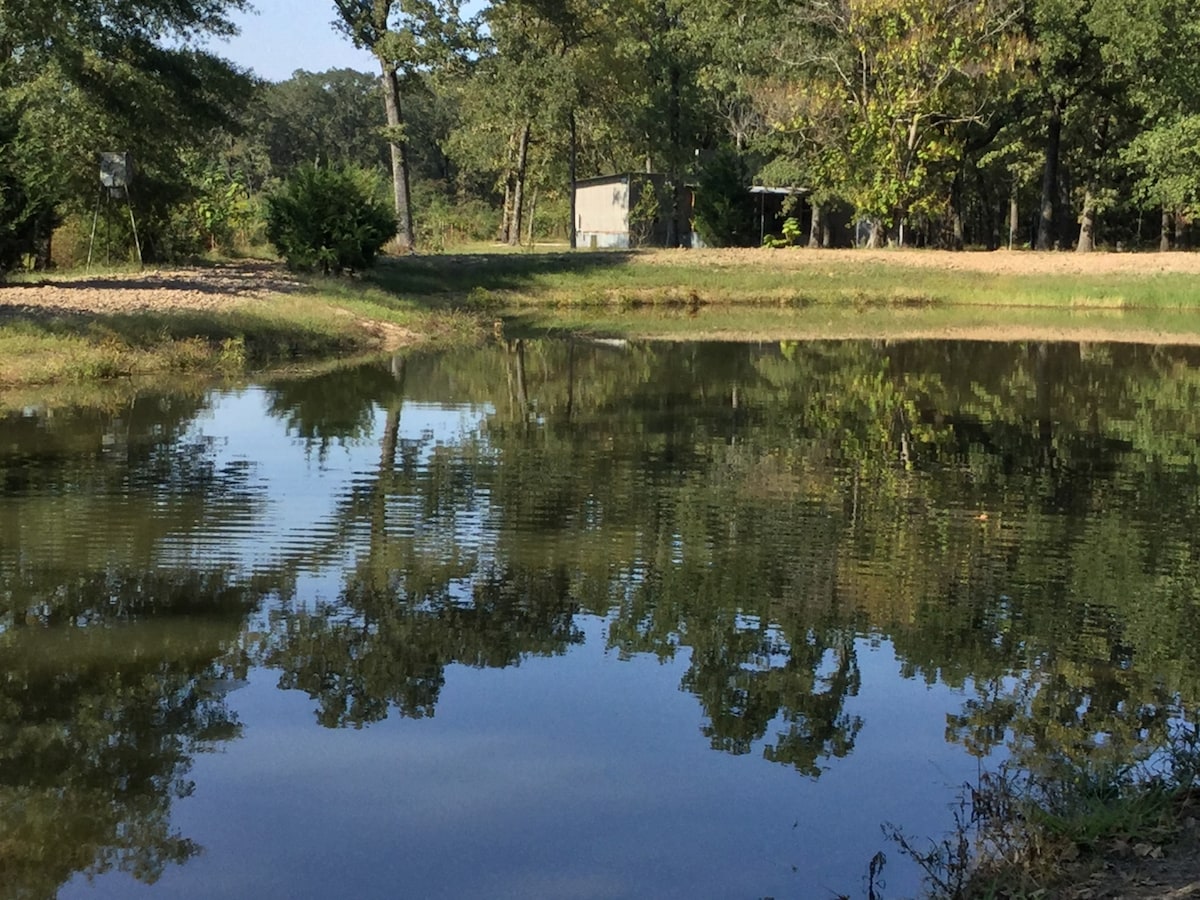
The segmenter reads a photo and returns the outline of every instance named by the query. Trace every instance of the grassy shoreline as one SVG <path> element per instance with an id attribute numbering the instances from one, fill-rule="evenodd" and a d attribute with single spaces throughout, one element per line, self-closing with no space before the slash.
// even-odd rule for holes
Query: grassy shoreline
<path id="1" fill-rule="evenodd" d="M 884 829 L 903 854 L 916 861 L 926 874 L 927 900 L 1070 898 L 1074 900 L 1118 898 L 1129 900 L 1200 895 L 1200 823 L 1200 733 L 1194 716 L 1181 713 L 1159 742 L 1092 757 L 1062 754 L 1041 758 L 1020 753 L 964 790 L 953 833 L 939 841 L 918 841 L 889 825 Z"/>
<path id="2" fill-rule="evenodd" d="M 357 355 L 413 344 L 468 345 L 496 332 L 557 331 L 632 338 L 759 340 L 851 339 L 1121 340 L 1200 344 L 1200 257 L 1097 257 L 1096 273 L 1065 255 L 934 254 L 917 251 L 859 255 L 838 251 L 756 251 L 552 252 L 474 253 L 390 259 L 360 279 L 278 278 L 281 268 L 257 265 L 277 279 L 251 297 L 235 285 L 219 303 L 181 304 L 168 290 L 146 291 L 145 272 L 85 279 L 71 273 L 23 285 L 36 290 L 61 290 L 72 305 L 29 306 L 21 283 L 0 290 L 0 388 L 169 372 L 244 373 L 298 361 Z M 139 303 L 89 308 L 86 295 L 137 295 Z M 202 300 L 226 289 L 205 284 L 210 269 L 189 270 Z M 1029 272 L 1002 270 L 1014 263 L 1034 264 Z M 971 265 L 998 261 L 1000 270 L 981 270 Z M 1166 263 L 1183 259 L 1185 271 L 1173 271 Z"/>
<path id="3" fill-rule="evenodd" d="M 82 383 L 144 375 L 202 373 L 225 376 L 329 359 L 365 355 L 412 343 L 461 344 L 480 339 L 480 318 L 453 310 L 433 311 L 362 282 L 304 279 L 298 288 L 284 292 L 267 289 L 258 297 L 228 296 L 202 307 L 179 301 L 169 288 L 142 289 L 140 273 L 109 275 L 87 282 L 87 296 L 77 301 L 73 292 L 80 281 L 72 275 L 36 282 L 37 290 L 62 291 L 71 306 L 65 308 L 52 301 L 38 305 L 25 304 L 21 285 L 11 287 L 7 305 L 0 297 L 0 389 L 64 383 Z M 205 269 L 195 271 L 195 283 L 204 285 Z M 136 293 L 137 303 L 125 302 L 122 293 Z"/>

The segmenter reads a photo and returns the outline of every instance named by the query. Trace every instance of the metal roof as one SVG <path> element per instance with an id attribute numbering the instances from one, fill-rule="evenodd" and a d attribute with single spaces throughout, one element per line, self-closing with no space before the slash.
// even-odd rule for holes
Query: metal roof
<path id="1" fill-rule="evenodd" d="M 810 189 L 803 187 L 788 187 L 766 186 L 755 185 L 749 188 L 751 193 L 758 194 L 786 195 L 810 193 Z"/>

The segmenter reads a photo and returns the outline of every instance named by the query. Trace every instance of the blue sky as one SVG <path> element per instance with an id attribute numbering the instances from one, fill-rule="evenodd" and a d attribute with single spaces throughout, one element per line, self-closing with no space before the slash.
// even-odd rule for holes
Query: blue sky
<path id="1" fill-rule="evenodd" d="M 371 72 L 375 70 L 370 54 L 356 49 L 348 39 L 333 28 L 333 4 L 328 0 L 255 0 L 256 13 L 239 14 L 234 17 L 242 33 L 228 42 L 214 42 L 209 49 L 241 65 L 252 68 L 259 76 L 272 81 L 286 80 L 295 70 L 322 71 L 332 68 L 347 67 Z"/>
<path id="2" fill-rule="evenodd" d="M 235 15 L 235 21 L 242 31 L 239 36 L 227 42 L 213 42 L 211 50 L 239 64 L 253 69 L 260 77 L 273 81 L 286 80 L 297 68 L 315 72 L 335 68 L 347 67 L 374 73 L 375 65 L 370 54 L 356 49 L 348 39 L 333 28 L 334 13 L 332 0 L 254 0 L 256 13 Z M 463 3 L 465 14 L 480 7 L 481 2 Z"/>

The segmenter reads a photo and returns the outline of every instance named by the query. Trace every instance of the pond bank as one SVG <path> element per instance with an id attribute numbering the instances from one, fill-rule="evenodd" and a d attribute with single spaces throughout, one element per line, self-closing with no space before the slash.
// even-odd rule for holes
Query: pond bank
<path id="1" fill-rule="evenodd" d="M 930 877 L 933 899 L 1058 897 L 1067 900 L 1101 900 L 1200 897 L 1200 734 L 1195 723 L 1179 717 L 1161 746 L 1129 748 L 1123 753 L 1096 749 L 1103 762 L 1088 757 L 1072 759 L 1064 753 L 1029 765 L 1018 756 L 967 788 L 957 834 L 926 851 L 919 841 L 898 838 L 905 852 L 917 858 Z M 966 850 L 973 844 L 975 852 L 968 860 Z"/>
<path id="2" fill-rule="evenodd" d="M 82 381 L 158 372 L 243 372 L 299 360 L 366 353 L 422 343 L 470 344 L 494 334 L 549 330 L 637 339 L 756 341 L 842 339 L 1124 342 L 1200 345 L 1200 254 L 1119 254 L 951 253 L 935 251 L 813 251 L 793 250 L 483 253 L 389 259 L 362 279 L 332 280 L 296 276 L 274 263 L 243 262 L 185 269 L 64 277 L 0 285 L 0 386 Z"/>
<path id="3" fill-rule="evenodd" d="M 477 340 L 478 318 L 449 311 L 435 314 L 359 281 L 338 281 L 297 277 L 273 263 L 245 262 L 193 268 L 61 277 L 0 285 L 0 387 L 96 380 L 157 373 L 193 373 L 230 374 L 290 363 L 365 354 L 415 343 L 460 342 Z"/>

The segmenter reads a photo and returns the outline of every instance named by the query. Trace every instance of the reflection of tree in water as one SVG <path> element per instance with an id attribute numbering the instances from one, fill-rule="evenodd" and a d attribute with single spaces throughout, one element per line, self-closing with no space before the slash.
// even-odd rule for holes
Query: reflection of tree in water
<path id="1" fill-rule="evenodd" d="M 527 653 L 560 653 L 570 646 L 576 610 L 609 616 L 609 643 L 621 653 L 691 654 L 683 686 L 698 697 L 713 746 L 736 754 L 753 751 L 809 774 L 851 750 L 864 723 L 845 709 L 861 685 L 854 636 L 868 634 L 893 641 L 903 674 L 976 691 L 947 734 L 983 754 L 1006 740 L 1027 740 L 1045 751 L 1097 733 L 1139 735 L 1154 726 L 1155 710 L 1177 691 L 1196 697 L 1200 629 L 1195 612 L 1199 523 L 1194 473 L 1200 419 L 1187 399 L 1200 385 L 1195 357 L 1145 348 L 859 343 L 750 347 L 646 345 L 626 348 L 535 340 L 326 376 L 312 384 L 277 386 L 273 412 L 313 444 L 363 439 L 373 417 L 386 412 L 378 475 L 357 482 L 331 531 L 361 553 L 337 601 L 312 614 L 281 614 L 263 650 L 285 685 L 309 692 L 327 725 L 363 725 L 388 714 L 429 715 L 437 702 L 447 664 L 511 665 Z M 400 439 L 404 398 L 440 402 L 448 397 L 490 410 L 482 434 L 442 444 Z M 484 523 L 486 553 L 455 527 L 460 518 Z M 420 535 L 405 533 L 396 511 L 420 512 Z"/>
<path id="2" fill-rule="evenodd" d="M 326 727 L 360 726 L 384 719 L 392 707 L 406 717 L 432 716 L 448 665 L 457 663 L 484 669 L 518 665 L 523 657 L 557 655 L 583 638 L 574 620 L 576 609 L 566 598 L 566 573 L 538 573 L 490 570 L 471 577 L 465 587 L 446 583 L 418 595 L 408 594 L 401 580 L 382 586 L 354 579 L 337 603 L 317 610 L 315 614 L 279 613 L 264 663 L 281 670 L 280 688 L 304 690 L 318 702 L 317 720 Z"/>
<path id="3" fill-rule="evenodd" d="M 193 789 L 187 777 L 194 754 L 236 738 L 241 729 L 224 696 L 243 676 L 248 663 L 238 648 L 246 616 L 270 587 L 236 582 L 228 573 L 181 568 L 189 533 L 244 518 L 258 500 L 243 466 L 217 467 L 212 443 L 187 432 L 204 404 L 202 396 L 139 394 L 107 410 L 66 409 L 49 414 L 10 416 L 0 426 L 15 440 L 0 447 L 0 721 L 0 897 L 50 897 L 75 874 L 121 870 L 144 882 L 154 882 L 166 867 L 186 860 L 199 849 L 170 825 L 172 803 Z"/>
<path id="4" fill-rule="evenodd" d="M 376 408 L 393 406 L 402 397 L 403 381 L 382 364 L 339 369 L 313 377 L 280 379 L 269 384 L 269 413 L 283 422 L 288 432 L 301 438 L 323 458 L 332 443 L 363 441 L 372 437 Z"/>
<path id="5" fill-rule="evenodd" d="M 323 725 L 362 726 L 390 714 L 431 715 L 449 666 L 509 667 L 530 655 L 562 654 L 580 640 L 579 612 L 608 617 L 608 642 L 622 654 L 689 654 L 683 687 L 697 697 L 713 747 L 762 756 L 810 775 L 852 750 L 865 723 L 851 712 L 860 686 L 856 635 L 891 640 L 904 675 L 964 688 L 971 696 L 946 734 L 982 754 L 1005 742 L 1048 754 L 1106 739 L 1115 748 L 1154 733 L 1171 701 L 1200 696 L 1200 491 L 1197 487 L 1200 369 L 1187 354 L 1047 345 L 1012 348 L 954 345 L 823 344 L 788 347 L 615 347 L 531 341 L 454 357 L 427 357 L 270 386 L 273 414 L 314 448 L 378 438 L 383 453 L 374 477 L 357 477 L 334 518 L 271 579 L 286 583 L 289 568 L 357 555 L 334 602 L 307 613 L 276 606 L 258 658 L 280 670 L 280 684 L 312 694 Z M 169 827 L 170 804 L 191 789 L 186 775 L 194 753 L 238 733 L 222 694 L 242 673 L 239 639 L 247 610 L 272 587 L 161 568 L 166 552 L 187 552 L 186 535 L 246 519 L 260 499 L 245 467 L 217 468 L 213 447 L 187 430 L 203 400 L 143 397 L 115 411 L 4 419 L 21 452 L 0 451 L 0 647 L 8 674 L 0 693 L 0 895 L 46 896 L 73 873 L 124 868 L 149 881 L 196 849 Z M 443 441 L 401 437 L 402 402 L 450 398 L 489 411 L 481 433 Z M 63 523 L 94 530 L 63 559 Z"/>
<path id="6" fill-rule="evenodd" d="M 600 614 L 615 606 L 609 640 L 623 652 L 670 655 L 684 645 L 693 653 L 686 685 L 702 698 L 714 744 L 739 753 L 770 734 L 773 719 L 785 723 L 767 752 L 783 761 L 793 734 L 802 746 L 849 749 L 860 724 L 840 711 L 858 687 L 849 635 L 869 633 L 893 640 L 905 675 L 954 684 L 1018 684 L 1029 694 L 987 705 L 992 737 L 1015 727 L 1045 748 L 1096 731 L 1142 731 L 1156 705 L 1175 691 L 1200 697 L 1200 614 L 1195 613 L 1200 502 L 1194 474 L 1200 419 L 1187 397 L 1200 386 L 1200 361 L 1188 351 L 1075 345 L 817 344 L 771 349 L 653 346 L 617 353 L 607 348 L 532 342 L 474 354 L 464 366 L 434 366 L 417 383 L 456 379 L 458 390 L 494 406 L 487 428 L 490 449 L 503 464 L 467 462 L 473 483 L 499 511 L 498 552 L 536 570 L 546 564 L 530 545 L 576 574 L 574 592 Z M 829 615 L 828 598 L 853 597 L 856 612 Z M 774 624 L 751 633 L 734 625 L 739 615 Z M 794 752 L 799 769 L 810 765 L 806 752 Z M 792 656 L 769 652 L 781 640 Z"/>
<path id="7" fill-rule="evenodd" d="M 318 702 L 318 720 L 329 726 L 361 726 L 396 710 L 411 717 L 432 714 L 449 663 L 505 667 L 528 654 L 559 654 L 581 638 L 573 620 L 583 596 L 593 598 L 592 612 L 608 614 L 608 598 L 622 594 L 624 563 L 612 564 L 610 543 L 577 533 L 592 527 L 589 503 L 603 514 L 603 527 L 666 534 L 666 545 L 690 515 L 689 503 L 718 506 L 705 464 L 716 462 L 704 444 L 710 427 L 723 436 L 745 416 L 728 408 L 739 392 L 721 386 L 722 380 L 753 381 L 745 360 L 689 356 L 683 368 L 695 381 L 672 385 L 636 383 L 626 409 L 649 426 L 625 430 L 597 420 L 579 398 L 596 397 L 597 385 L 576 382 L 576 369 L 596 357 L 567 344 L 561 372 L 537 350 L 527 356 L 521 342 L 506 349 L 508 403 L 488 421 L 486 451 L 475 440 L 430 448 L 399 437 L 400 403 L 387 405 L 378 478 L 358 481 L 338 515 L 336 534 L 357 535 L 362 554 L 339 599 L 313 612 L 278 615 L 262 659 L 282 671 L 280 686 L 304 690 Z M 849 753 L 862 722 L 844 712 L 845 699 L 857 693 L 859 681 L 852 630 L 796 621 L 794 646 L 774 628 L 766 635 L 723 625 L 734 617 L 729 603 L 763 588 L 772 599 L 798 592 L 817 594 L 833 574 L 828 564 L 806 569 L 790 565 L 797 537 L 779 524 L 794 517 L 783 507 L 764 522 L 762 503 L 737 501 L 741 484 L 725 479 L 716 491 L 725 507 L 701 517 L 682 537 L 688 545 L 708 544 L 723 561 L 724 581 L 690 593 L 696 571 L 650 592 L 631 631 L 623 612 L 611 623 L 610 640 L 627 648 L 662 652 L 661 642 L 685 630 L 693 659 L 683 687 L 697 694 L 711 721 L 705 729 L 716 747 L 742 753 L 777 725 L 765 757 L 816 775 L 820 759 Z M 484 556 L 452 526 L 458 515 L 485 508 L 497 540 Z M 562 395 L 528 394 L 549 371 L 563 376 Z M 390 367 L 397 384 L 429 382 L 428 372 L 414 378 L 412 362 Z M 422 510 L 419 529 L 405 528 L 396 511 Z M 657 467 L 679 473 L 646 488 L 645 475 Z M 606 440 L 613 452 L 597 455 L 594 442 Z M 651 619 L 663 625 L 633 636 Z M 541 424 L 531 427 L 530 411 L 536 408 Z"/>
<path id="8" fill-rule="evenodd" d="M 715 749 L 736 754 L 750 753 L 753 743 L 762 739 L 774 721 L 780 723 L 773 742 L 763 747 L 764 759 L 788 765 L 815 778 L 821 771 L 819 759 L 845 757 L 852 749 L 863 720 L 844 711 L 845 700 L 857 694 L 861 681 L 852 634 L 811 633 L 795 642 L 786 641 L 776 628 L 757 627 L 733 630 L 714 643 L 706 642 L 693 648 L 690 667 L 683 677 L 682 687 L 696 694 L 710 721 L 703 730 Z"/>
<path id="9" fill-rule="evenodd" d="M 224 696 L 243 677 L 248 663 L 236 649 L 239 631 L 254 600 L 250 591 L 216 575 L 163 571 L 145 575 L 116 571 L 68 576 L 60 570 L 48 570 L 22 587 L 29 592 L 18 608 L 9 605 L 0 643 L 5 675 L 0 681 L 0 897 L 49 897 L 77 872 L 93 875 L 116 869 L 152 884 L 167 866 L 184 862 L 200 849 L 170 825 L 172 801 L 189 795 L 194 787 L 187 777 L 193 755 L 238 737 L 241 729 Z"/>

